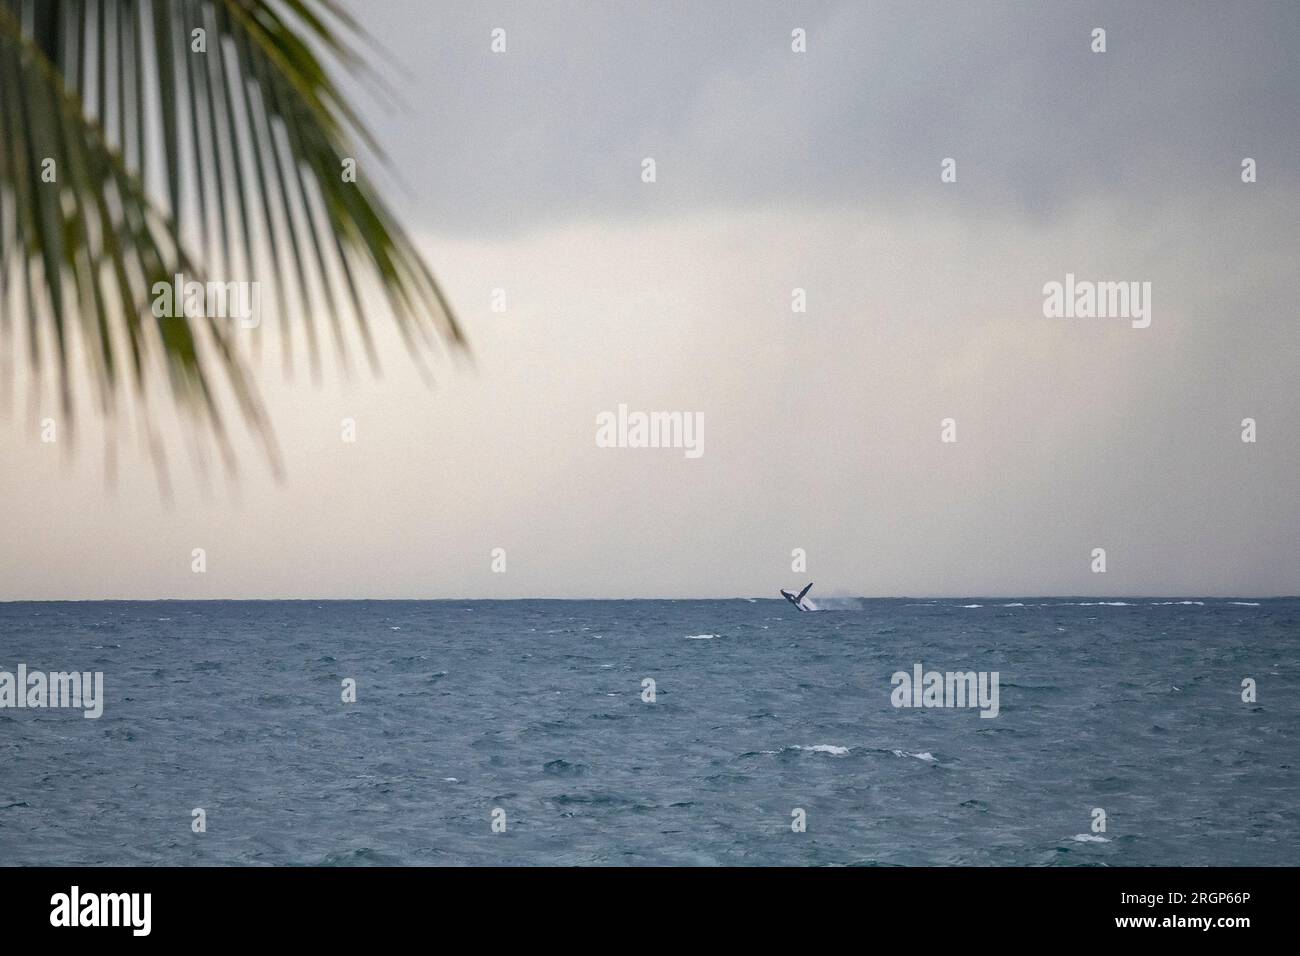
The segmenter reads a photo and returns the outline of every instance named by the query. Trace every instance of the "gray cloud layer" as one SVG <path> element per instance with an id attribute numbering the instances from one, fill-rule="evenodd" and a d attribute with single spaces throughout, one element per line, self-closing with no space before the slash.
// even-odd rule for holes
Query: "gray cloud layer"
<path id="1" fill-rule="evenodd" d="M 1300 126 L 1290 119 L 1300 94 L 1300 6 L 1284 3 L 729 3 L 473 4 L 444 9 L 416 0 L 368 5 L 364 18 L 412 75 L 401 93 L 418 104 L 424 122 L 372 113 L 401 170 L 421 185 L 412 197 L 422 219 L 441 231 L 490 234 L 575 218 L 648 215 L 646 195 L 627 188 L 628 174 L 645 155 L 656 157 L 661 174 L 652 209 L 796 203 L 881 209 L 929 195 L 941 157 L 958 157 L 963 189 L 950 199 L 970 215 L 1009 208 L 1031 217 L 1052 218 L 1091 198 L 1124 199 L 1140 218 L 1198 191 L 1229 189 L 1242 155 L 1257 157 L 1270 183 L 1295 185 Z M 492 55 L 487 37 L 494 26 L 507 30 L 509 53 Z M 1096 25 L 1107 29 L 1107 53 L 1090 52 L 1090 32 Z M 790 30 L 807 30 L 808 54 L 790 54 Z"/>

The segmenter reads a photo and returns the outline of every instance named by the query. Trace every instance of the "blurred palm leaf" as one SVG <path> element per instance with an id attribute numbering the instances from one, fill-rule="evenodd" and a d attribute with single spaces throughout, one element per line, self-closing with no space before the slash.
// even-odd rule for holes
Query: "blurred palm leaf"
<path id="1" fill-rule="evenodd" d="M 379 294 L 412 352 L 437 342 L 463 347 L 459 329 L 432 273 L 362 175 L 345 182 L 344 160 L 357 158 L 357 146 L 383 159 L 327 72 L 326 61 L 354 76 L 368 72 L 351 42 L 364 38 L 354 20 L 332 0 L 0 0 L 0 340 L 15 341 L 15 314 L 24 315 L 28 360 L 38 381 L 53 379 L 65 418 L 72 421 L 76 353 L 90 366 L 92 391 L 104 416 L 112 419 L 127 398 L 141 405 L 147 425 L 149 397 L 163 382 L 170 401 L 211 432 L 228 464 L 232 459 L 218 399 L 221 378 L 275 459 L 273 443 L 231 320 L 199 315 L 156 319 L 151 309 L 153 285 L 181 274 L 189 281 L 257 279 L 259 265 L 270 264 L 272 282 L 263 284 L 262 316 L 278 318 L 286 368 L 291 367 L 297 338 L 305 342 L 314 374 L 318 369 L 322 316 L 346 365 L 348 329 L 356 330 L 373 365 L 366 306 Z"/>

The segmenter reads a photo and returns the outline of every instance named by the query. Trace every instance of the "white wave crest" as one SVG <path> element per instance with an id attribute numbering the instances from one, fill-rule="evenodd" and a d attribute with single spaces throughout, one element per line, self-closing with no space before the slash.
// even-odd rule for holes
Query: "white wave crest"
<path id="1" fill-rule="evenodd" d="M 853 597 L 829 597 L 823 596 L 818 598 L 805 598 L 803 602 L 808 609 L 814 611 L 851 611 L 864 609 L 864 603 L 861 599 Z"/>
<path id="2" fill-rule="evenodd" d="M 928 762 L 938 762 L 931 752 L 923 752 L 915 753 L 897 749 L 891 750 L 895 756 L 904 757 L 911 757 Z"/>

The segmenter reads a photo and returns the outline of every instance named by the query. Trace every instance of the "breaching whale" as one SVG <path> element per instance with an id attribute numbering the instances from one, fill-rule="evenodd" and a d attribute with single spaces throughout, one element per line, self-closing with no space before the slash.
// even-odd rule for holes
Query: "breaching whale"
<path id="1" fill-rule="evenodd" d="M 795 605 L 798 610 L 803 611 L 807 611 L 812 609 L 803 606 L 802 600 L 814 584 L 811 581 L 797 596 L 781 588 L 780 592 L 783 597 L 791 603 Z"/>

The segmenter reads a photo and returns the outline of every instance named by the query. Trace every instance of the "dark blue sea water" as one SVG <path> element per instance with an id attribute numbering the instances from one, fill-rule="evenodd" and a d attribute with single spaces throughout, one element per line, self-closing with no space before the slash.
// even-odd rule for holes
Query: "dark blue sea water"
<path id="1" fill-rule="evenodd" d="M 69 710 L 0 709 L 0 864 L 1297 864 L 1300 852 L 1300 600 L 1165 604 L 1129 597 L 1122 605 L 1039 599 L 840 601 L 841 609 L 802 614 L 783 601 L 481 602 L 161 602 L 0 604 L 0 669 L 103 671 L 106 703 L 100 720 Z M 891 673 L 924 669 L 999 672 L 1000 713 L 990 720 L 974 709 L 901 709 L 891 705 Z M 206 810 L 207 833 L 191 832 L 192 809 Z M 340 701 L 344 678 L 357 681 L 357 703 Z M 1241 701 L 1244 678 L 1257 682 L 1257 703 Z M 791 832 L 794 809 L 806 812 L 807 832 Z M 1106 832 L 1092 831 L 1094 807 L 1106 811 Z M 490 829 L 495 808 L 505 811 L 506 832 Z M 645 678 L 655 681 L 656 701 L 642 701 Z"/>

